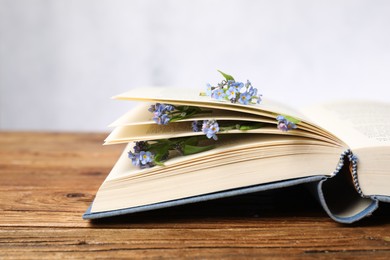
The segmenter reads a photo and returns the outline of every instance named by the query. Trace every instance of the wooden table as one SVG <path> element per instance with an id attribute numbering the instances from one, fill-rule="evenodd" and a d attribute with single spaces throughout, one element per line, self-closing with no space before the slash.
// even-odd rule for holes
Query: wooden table
<path id="1" fill-rule="evenodd" d="M 362 259 L 377 258 L 390 259 L 390 208 L 388 204 L 382 204 L 380 209 L 371 217 L 353 225 L 342 225 L 331 220 L 303 187 L 295 187 L 238 197 L 107 219 L 93 222 L 82 220 L 81 216 L 92 200 L 96 191 L 123 149 L 122 145 L 112 146 L 101 146 L 106 134 L 90 133 L 0 133 L 0 259 L 14 258 L 21 259 L 86 258 L 112 257 L 217 258 L 273 258 L 278 257 L 309 258 L 328 257 L 337 258 Z"/>

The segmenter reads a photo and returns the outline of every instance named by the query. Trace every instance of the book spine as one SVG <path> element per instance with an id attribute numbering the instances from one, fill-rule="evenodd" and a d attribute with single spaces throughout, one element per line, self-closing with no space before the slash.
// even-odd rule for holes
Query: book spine
<path id="1" fill-rule="evenodd" d="M 359 184 L 357 172 L 358 168 L 358 160 L 357 156 L 354 155 L 350 149 L 348 149 L 341 154 L 339 163 L 335 170 L 334 175 L 336 175 L 344 166 L 347 161 L 349 164 L 349 168 L 351 175 L 353 184 L 355 188 L 355 189 L 362 198 L 368 197 L 364 195 L 361 189 Z"/>

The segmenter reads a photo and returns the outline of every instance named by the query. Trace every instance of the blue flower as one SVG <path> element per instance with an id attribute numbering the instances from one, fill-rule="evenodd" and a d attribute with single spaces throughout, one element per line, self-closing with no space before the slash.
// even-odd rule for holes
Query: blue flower
<path id="1" fill-rule="evenodd" d="M 212 120 L 204 120 L 202 127 L 202 131 L 205 135 L 206 133 L 207 138 L 211 139 L 212 138 L 215 140 L 219 139 L 218 138 L 216 134 L 219 132 L 219 126 L 217 122 L 218 121 Z"/>
<path id="2" fill-rule="evenodd" d="M 236 82 L 232 81 L 234 82 L 230 82 L 229 86 L 236 88 L 237 91 L 240 91 L 241 88 L 245 86 L 244 85 L 242 82 Z"/>
<path id="3" fill-rule="evenodd" d="M 256 87 L 255 89 L 248 80 L 246 84 L 247 92 L 248 94 L 253 97 L 254 96 L 256 96 L 258 91 Z"/>
<path id="4" fill-rule="evenodd" d="M 131 151 L 129 152 L 128 153 L 128 157 L 132 160 L 132 164 L 136 166 L 140 165 L 139 154 L 137 153 L 132 153 Z"/>
<path id="5" fill-rule="evenodd" d="M 151 152 L 147 151 L 148 152 L 142 151 L 141 151 L 139 155 L 139 159 L 142 165 L 145 165 L 151 162 L 152 162 L 152 156 Z"/>
<path id="6" fill-rule="evenodd" d="M 288 129 L 288 125 L 284 119 L 283 121 L 279 121 L 277 127 L 278 129 L 284 132 L 286 132 L 290 129 Z"/>
<path id="7" fill-rule="evenodd" d="M 207 82 L 206 89 L 206 94 L 207 96 L 211 96 L 212 92 L 212 86 L 208 83 Z"/>
<path id="8" fill-rule="evenodd" d="M 153 117 L 153 120 L 157 123 L 155 124 L 164 125 L 168 124 L 170 119 L 168 115 L 167 114 L 163 114 L 163 115 Z"/>
<path id="9" fill-rule="evenodd" d="M 257 104 L 260 104 L 262 100 L 262 96 L 260 93 L 257 97 L 257 102 L 256 100 Z"/>
<path id="10" fill-rule="evenodd" d="M 226 95 L 224 91 L 222 91 L 224 90 L 220 88 L 218 89 L 213 90 L 212 95 L 213 98 L 219 100 L 220 100 L 224 99 Z"/>
<path id="11" fill-rule="evenodd" d="M 153 155 L 151 152 L 147 151 L 139 151 L 140 146 L 136 145 L 134 148 L 134 153 L 130 151 L 128 153 L 128 157 L 132 160 L 132 164 L 135 166 L 139 166 L 141 168 L 145 168 L 154 166 L 153 159 Z M 148 142 L 137 142 L 138 144 L 141 143 L 141 144 L 144 143 L 146 144 Z"/>
<path id="12" fill-rule="evenodd" d="M 163 111 L 164 105 L 159 103 L 156 103 L 154 107 L 155 108 L 153 112 L 154 112 L 155 116 L 160 116 Z"/>
<path id="13" fill-rule="evenodd" d="M 216 134 L 219 132 L 219 127 L 217 123 L 216 123 L 212 125 L 211 125 L 207 133 L 206 132 L 206 136 L 210 139 L 213 138 L 215 140 L 219 139 L 218 138 Z"/>
<path id="14" fill-rule="evenodd" d="M 167 112 L 171 112 L 175 109 L 174 106 L 168 104 L 164 104 L 156 103 L 154 112 L 158 114 L 162 114 Z"/>
<path id="15" fill-rule="evenodd" d="M 216 99 L 220 101 L 224 100 L 228 100 L 232 103 L 236 103 L 238 102 L 242 104 L 247 105 L 250 103 L 255 103 L 259 104 L 262 100 L 262 95 L 258 93 L 258 89 L 253 87 L 250 81 L 248 79 L 245 84 L 242 82 L 236 82 L 230 75 L 224 74 L 223 75 L 226 79 L 219 83 L 214 87 L 207 83 L 206 95 L 212 97 L 210 98 Z"/>
<path id="16" fill-rule="evenodd" d="M 242 93 L 240 96 L 239 100 L 237 101 L 242 104 L 247 105 L 251 99 L 251 96 L 247 93 Z"/>
<path id="17" fill-rule="evenodd" d="M 296 129 L 296 125 L 288 120 L 283 116 L 282 115 L 278 115 L 276 118 L 277 122 L 278 120 L 277 127 L 278 129 L 284 132 L 286 132 L 292 129 Z"/>
<path id="18" fill-rule="evenodd" d="M 164 125 L 168 124 L 171 118 L 170 112 L 174 111 L 175 109 L 175 107 L 171 105 L 167 104 L 163 104 L 157 103 L 156 104 L 151 106 L 148 110 L 149 111 L 153 113 L 154 115 L 153 119 L 157 124 Z"/>
<path id="19" fill-rule="evenodd" d="M 171 105 L 167 104 L 166 106 L 165 104 L 165 111 L 171 112 L 175 110 L 175 107 Z"/>
<path id="20" fill-rule="evenodd" d="M 199 132 L 198 120 L 197 122 L 196 120 L 192 122 L 192 128 L 193 132 Z"/>
<path id="21" fill-rule="evenodd" d="M 237 90 L 235 87 L 231 86 L 227 91 L 228 99 L 231 100 L 236 98 L 236 95 L 238 91 Z"/>
<path id="22" fill-rule="evenodd" d="M 169 114 L 164 114 L 158 119 L 160 119 L 159 121 L 160 123 L 158 124 L 167 125 L 169 123 L 170 119 L 171 118 L 167 115 Z"/>

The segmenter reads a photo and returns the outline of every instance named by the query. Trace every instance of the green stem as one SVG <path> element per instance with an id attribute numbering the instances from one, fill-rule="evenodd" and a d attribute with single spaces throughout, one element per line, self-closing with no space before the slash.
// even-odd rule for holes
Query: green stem
<path id="1" fill-rule="evenodd" d="M 220 131 L 219 132 L 232 130 L 237 129 L 239 129 L 240 126 L 238 125 L 233 125 L 235 126 L 231 126 L 219 127 Z"/>

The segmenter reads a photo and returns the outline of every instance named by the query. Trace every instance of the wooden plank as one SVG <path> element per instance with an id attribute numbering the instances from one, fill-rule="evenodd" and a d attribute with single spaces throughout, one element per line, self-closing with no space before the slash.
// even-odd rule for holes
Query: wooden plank
<path id="1" fill-rule="evenodd" d="M 97 189 L 106 176 L 122 150 L 124 146 L 101 146 L 106 134 L 86 133 L 2 133 L 0 135 L 0 259 L 105 258 L 174 258 L 273 258 L 277 257 L 310 258 L 326 257 L 352 259 L 382 258 L 386 259 L 390 258 L 390 206 L 385 204 L 371 217 L 353 225 L 342 225 L 330 220 L 304 187 L 294 187 L 237 197 L 118 217 L 95 221 L 83 221 L 81 216 L 92 200 Z"/>
<path id="2" fill-rule="evenodd" d="M 1 254 L 5 257 L 9 256 L 16 257 L 30 256 L 39 253 L 40 257 L 52 257 L 53 255 L 65 257 L 74 256 L 81 257 L 85 256 L 92 257 L 104 256 L 108 257 L 129 254 L 135 257 L 143 256 L 166 257 L 178 256 L 223 257 L 247 255 L 247 257 L 266 256 L 292 256 L 301 257 L 309 255 L 329 255 L 344 257 L 381 256 L 388 256 L 389 250 L 388 234 L 379 227 L 369 231 L 363 228 L 345 229 L 341 230 L 337 227 L 325 229 L 319 227 L 304 229 L 298 226 L 288 228 L 270 227 L 246 228 L 230 228 L 219 226 L 215 228 L 178 228 L 174 229 L 144 228 L 108 229 L 104 228 L 94 229 L 25 229 L 21 228 L 13 229 L 2 229 L 0 233 L 0 244 Z"/>

